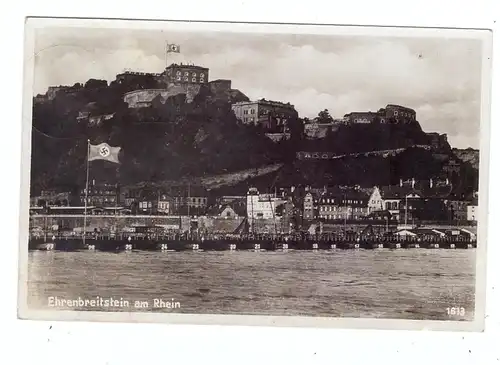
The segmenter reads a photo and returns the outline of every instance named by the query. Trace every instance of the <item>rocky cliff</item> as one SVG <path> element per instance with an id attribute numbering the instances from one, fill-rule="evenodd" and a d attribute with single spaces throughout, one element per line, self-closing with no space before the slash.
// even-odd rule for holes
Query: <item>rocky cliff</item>
<path id="1" fill-rule="evenodd" d="M 470 148 L 465 149 L 461 149 L 453 148 L 453 153 L 462 161 L 466 163 L 469 163 L 473 168 L 478 169 L 479 169 L 479 150 Z"/>

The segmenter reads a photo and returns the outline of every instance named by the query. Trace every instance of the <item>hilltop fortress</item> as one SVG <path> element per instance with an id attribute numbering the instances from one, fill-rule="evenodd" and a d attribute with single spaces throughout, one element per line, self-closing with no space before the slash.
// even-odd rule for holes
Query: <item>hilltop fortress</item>
<path id="1" fill-rule="evenodd" d="M 165 104 L 168 98 L 181 94 L 185 96 L 187 103 L 191 103 L 203 88 L 210 94 L 209 98 L 229 103 L 236 118 L 243 124 L 252 124 L 263 128 L 267 137 L 276 142 L 290 138 L 289 120 L 299 118 L 299 114 L 293 105 L 289 102 L 267 100 L 263 98 L 256 100 L 251 100 L 239 90 L 233 89 L 231 80 L 223 79 L 209 80 L 209 68 L 193 64 L 172 63 L 159 73 L 125 71 L 121 73 L 108 85 L 108 81 L 90 79 L 85 84 L 77 83 L 72 86 L 51 86 L 44 95 L 35 95 L 34 103 L 42 103 L 53 100 L 57 94 L 76 95 L 85 90 L 99 91 L 109 87 L 114 88 L 131 110 L 150 107 L 155 103 Z M 333 118 L 325 108 L 315 119 L 303 118 L 303 134 L 306 139 L 312 141 L 324 139 L 330 133 L 336 132 L 344 126 L 363 125 L 396 125 L 419 126 L 415 110 L 402 105 L 388 104 L 377 111 L 359 111 L 347 113 L 342 118 Z M 104 121 L 114 117 L 114 110 L 108 107 L 97 107 L 95 99 L 79 110 L 77 118 L 78 123 L 86 121 L 90 126 L 98 126 Z M 425 143 L 437 150 L 449 149 L 447 134 L 428 133 Z"/>
<path id="2" fill-rule="evenodd" d="M 195 96 L 200 92 L 201 88 L 205 86 L 209 88 L 210 92 L 220 97 L 226 97 L 229 101 L 234 98 L 247 99 L 245 95 L 238 90 L 231 88 L 231 80 L 217 80 L 209 81 L 209 69 L 204 67 L 191 64 L 178 64 L 174 63 L 169 66 L 161 73 L 149 73 L 125 72 L 117 75 L 116 82 L 121 83 L 126 83 L 132 80 L 141 85 L 145 85 L 153 79 L 156 83 L 158 88 L 143 88 L 131 91 L 126 93 L 123 98 L 130 108 L 149 107 L 155 98 L 160 97 L 160 100 L 163 104 L 167 98 L 180 94 L 185 94 L 187 103 L 192 102 Z"/>

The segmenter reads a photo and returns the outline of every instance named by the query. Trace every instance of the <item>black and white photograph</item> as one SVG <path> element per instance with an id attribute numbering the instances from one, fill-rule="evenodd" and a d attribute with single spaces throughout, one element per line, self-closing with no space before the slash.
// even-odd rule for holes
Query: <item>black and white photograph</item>
<path id="1" fill-rule="evenodd" d="M 26 23 L 23 122 L 23 179 L 21 207 L 18 316 L 28 319 L 49 319 L 307 326 L 482 330 L 484 321 L 488 158 L 490 113 L 491 32 L 484 30 L 162 21 L 29 18 Z"/>

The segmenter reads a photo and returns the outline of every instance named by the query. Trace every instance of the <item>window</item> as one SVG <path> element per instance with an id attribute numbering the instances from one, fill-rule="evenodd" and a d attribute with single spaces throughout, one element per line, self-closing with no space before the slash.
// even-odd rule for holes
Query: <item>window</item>
<path id="1" fill-rule="evenodd" d="M 203 80 L 205 76 L 204 73 L 200 73 L 200 80 Z"/>
<path id="2" fill-rule="evenodd" d="M 184 72 L 184 76 L 189 76 L 189 72 L 185 71 L 187 72 Z"/>
<path id="3" fill-rule="evenodd" d="M 255 114 L 255 109 L 251 109 L 250 113 L 251 111 L 251 114 Z"/>
<path id="4" fill-rule="evenodd" d="M 197 77 L 193 77 L 191 81 L 194 83 L 197 81 L 196 78 Z"/>
<path id="5" fill-rule="evenodd" d="M 177 76 L 181 76 L 181 71 L 177 71 L 176 74 Z"/>
<path id="6" fill-rule="evenodd" d="M 189 80 L 188 76 L 185 76 L 184 79 L 184 81 L 189 81 Z"/>
<path id="7" fill-rule="evenodd" d="M 196 78 L 196 74 L 194 71 L 192 74 L 192 78 Z"/>
<path id="8" fill-rule="evenodd" d="M 394 112 L 395 117 L 396 116 L 398 116 L 398 112 L 396 109 Z"/>
<path id="9" fill-rule="evenodd" d="M 181 76 L 177 76 L 176 79 L 178 81 L 182 80 L 181 79 Z"/>

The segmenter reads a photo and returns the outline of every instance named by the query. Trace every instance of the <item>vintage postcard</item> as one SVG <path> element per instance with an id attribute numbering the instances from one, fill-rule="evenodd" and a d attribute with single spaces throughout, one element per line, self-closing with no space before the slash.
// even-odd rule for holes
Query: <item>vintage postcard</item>
<path id="1" fill-rule="evenodd" d="M 19 318 L 37 319 L 402 329 L 483 330 L 487 241 L 488 168 L 492 34 L 489 30 L 163 21 L 28 18 L 26 22 L 23 133 L 23 171 L 20 226 Z"/>

